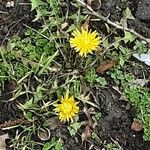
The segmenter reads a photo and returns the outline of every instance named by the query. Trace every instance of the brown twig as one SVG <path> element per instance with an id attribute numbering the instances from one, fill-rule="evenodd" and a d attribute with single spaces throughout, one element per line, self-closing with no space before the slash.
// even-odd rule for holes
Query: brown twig
<path id="1" fill-rule="evenodd" d="M 24 125 L 27 124 L 32 123 L 25 119 L 17 119 L 12 121 L 11 120 L 5 123 L 0 124 L 0 129 L 8 128 L 12 128 L 11 127 L 24 124 Z"/>
<path id="2" fill-rule="evenodd" d="M 88 9 L 92 14 L 93 15 L 97 17 L 103 21 L 113 26 L 118 29 L 124 30 L 133 34 L 139 38 L 139 39 L 143 40 L 147 43 L 150 43 L 150 39 L 148 38 L 146 38 L 141 35 L 132 29 L 126 27 L 122 27 L 122 26 L 117 24 L 113 22 L 109 19 L 106 17 L 105 17 L 102 15 L 96 12 L 89 6 L 83 1 L 81 0 L 75 0 L 78 2 L 84 7 Z"/>

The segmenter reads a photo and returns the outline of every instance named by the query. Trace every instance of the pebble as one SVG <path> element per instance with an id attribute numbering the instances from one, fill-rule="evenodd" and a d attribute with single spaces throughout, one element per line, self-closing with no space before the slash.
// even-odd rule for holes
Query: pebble
<path id="1" fill-rule="evenodd" d="M 14 1 L 9 1 L 11 2 L 7 2 L 6 6 L 7 8 L 14 7 Z"/>

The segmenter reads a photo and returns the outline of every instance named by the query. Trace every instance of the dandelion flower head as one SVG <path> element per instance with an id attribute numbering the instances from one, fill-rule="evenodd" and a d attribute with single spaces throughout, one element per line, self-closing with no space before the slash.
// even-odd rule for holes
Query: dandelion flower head
<path id="1" fill-rule="evenodd" d="M 77 29 L 71 34 L 75 37 L 71 38 L 70 39 L 70 44 L 72 48 L 75 48 L 76 52 L 79 52 L 79 54 L 81 57 L 83 56 L 87 57 L 85 56 L 89 53 L 93 53 L 93 51 L 97 50 L 98 47 L 101 42 L 101 38 L 98 35 L 97 31 L 91 32 L 91 30 L 88 31 L 88 29 L 81 28 L 81 31 L 80 31 Z"/>
<path id="2" fill-rule="evenodd" d="M 54 110 L 59 116 L 60 121 L 61 121 L 65 122 L 70 120 L 70 118 L 73 123 L 73 117 L 78 113 L 79 109 L 78 105 L 77 107 L 78 102 L 75 101 L 73 96 L 69 97 L 68 91 L 64 97 L 62 97 L 61 102 L 62 103 L 54 105 L 56 108 Z"/>

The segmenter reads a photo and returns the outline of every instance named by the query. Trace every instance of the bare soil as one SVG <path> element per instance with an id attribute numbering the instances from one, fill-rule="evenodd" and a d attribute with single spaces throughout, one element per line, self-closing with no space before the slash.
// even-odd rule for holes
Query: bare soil
<path id="1" fill-rule="evenodd" d="M 6 7 L 8 1 L 6 0 L 0 0 L 0 45 L 4 44 L 9 38 L 15 35 L 23 36 L 26 29 L 23 24 L 28 24 L 26 25 L 31 26 L 37 28 L 36 25 L 37 23 L 32 22 L 33 18 L 34 18 L 34 14 L 29 10 L 31 10 L 31 6 L 29 2 L 29 0 L 18 0 L 20 1 L 14 0 L 13 3 L 14 1 L 14 6 L 12 7 Z"/>

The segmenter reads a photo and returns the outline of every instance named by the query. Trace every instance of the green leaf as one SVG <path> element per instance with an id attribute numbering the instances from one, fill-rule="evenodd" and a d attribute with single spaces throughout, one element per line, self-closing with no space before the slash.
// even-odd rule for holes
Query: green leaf
<path id="1" fill-rule="evenodd" d="M 105 39 L 102 44 L 103 47 L 105 48 L 109 47 L 109 44 L 108 39 Z"/>
<path id="2" fill-rule="evenodd" d="M 53 55 L 48 57 L 46 61 L 46 62 L 42 68 L 39 72 L 38 74 L 40 75 L 45 71 L 47 67 L 49 67 L 50 64 L 57 55 L 58 53 L 58 51 L 56 51 Z"/>
<path id="3" fill-rule="evenodd" d="M 76 134 L 78 129 L 81 127 L 81 123 L 76 122 L 74 123 L 69 126 L 68 125 L 68 129 L 69 131 L 71 136 L 75 136 L 75 134 Z"/>
<path id="4" fill-rule="evenodd" d="M 86 76 L 85 77 L 87 82 L 90 82 L 88 83 L 93 84 L 96 78 L 96 73 L 94 68 L 92 68 L 86 72 Z"/>
<path id="5" fill-rule="evenodd" d="M 136 38 L 137 37 L 129 32 L 124 31 L 125 35 L 124 36 L 124 40 L 125 44 L 128 42 L 133 42 Z"/>
<path id="6" fill-rule="evenodd" d="M 38 7 L 39 6 L 45 4 L 43 1 L 39 0 L 31 0 L 31 11 L 32 11 Z"/>
<path id="7" fill-rule="evenodd" d="M 31 112 L 26 112 L 28 113 L 24 113 L 25 118 L 29 119 L 27 120 L 32 120 L 33 118 L 32 119 L 33 116 Z"/>
<path id="8" fill-rule="evenodd" d="M 76 27 L 73 23 L 71 26 L 69 26 L 68 30 L 65 32 L 67 33 L 72 31 L 76 29 Z"/>
<path id="9" fill-rule="evenodd" d="M 121 56 L 119 58 L 119 63 L 123 68 L 123 66 L 125 62 L 124 58 Z"/>
<path id="10" fill-rule="evenodd" d="M 64 149 L 61 142 L 60 141 L 55 139 L 56 138 L 52 138 L 51 140 L 45 143 L 42 149 L 43 150 L 64 150 Z"/>
<path id="11" fill-rule="evenodd" d="M 135 19 L 132 14 L 130 9 L 127 7 L 124 13 L 124 18 L 129 19 L 135 20 L 133 19 Z"/>
<path id="12" fill-rule="evenodd" d="M 120 44 L 120 39 L 122 38 L 118 37 L 114 37 L 115 40 L 114 45 L 114 46 L 117 50 Z"/>
<path id="13" fill-rule="evenodd" d="M 35 19 L 32 21 L 34 22 L 40 19 L 43 14 L 42 13 L 40 10 L 37 10 L 37 13 Z"/>
<path id="14" fill-rule="evenodd" d="M 98 83 L 102 86 L 108 85 L 107 84 L 107 83 L 105 79 L 106 78 L 101 77 L 97 77 L 99 78 L 96 78 L 97 83 Z"/>
<path id="15" fill-rule="evenodd" d="M 134 20 L 134 18 L 129 8 L 128 9 L 128 6 L 124 12 L 123 17 L 120 22 L 121 23 L 123 27 L 127 27 L 127 20 L 130 19 Z"/>
<path id="16" fill-rule="evenodd" d="M 22 105 L 21 103 L 21 108 L 23 109 L 27 109 L 32 108 L 33 104 L 33 99 L 31 98 L 30 100 L 25 102 L 26 103 Z"/>

